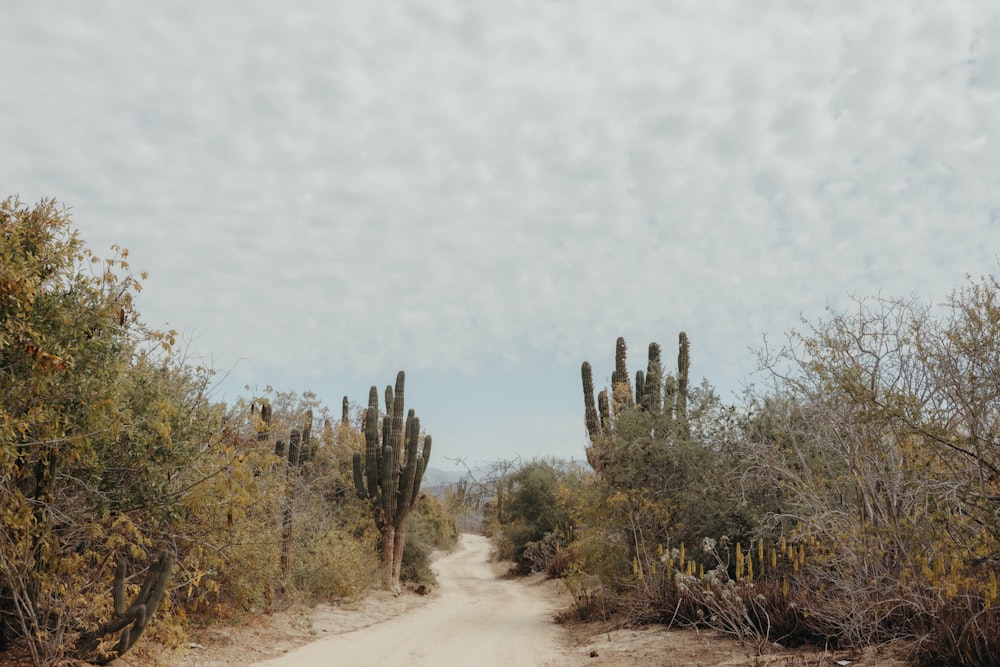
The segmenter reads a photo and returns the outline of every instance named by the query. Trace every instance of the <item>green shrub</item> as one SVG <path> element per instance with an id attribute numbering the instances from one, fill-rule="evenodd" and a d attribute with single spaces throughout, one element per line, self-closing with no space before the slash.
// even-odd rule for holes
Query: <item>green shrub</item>
<path id="1" fill-rule="evenodd" d="M 437 583 L 436 576 L 431 566 L 435 550 L 445 551 L 453 549 L 457 545 L 458 533 L 454 519 L 449 515 L 443 503 L 433 496 L 424 494 L 407 518 L 408 523 L 400 576 L 401 581 L 430 586 Z"/>
<path id="2" fill-rule="evenodd" d="M 431 548 L 445 551 L 453 549 L 457 545 L 458 533 L 454 518 L 450 515 L 442 502 L 432 495 L 424 495 L 408 517 L 408 541 L 411 536 L 426 544 Z"/>
<path id="3" fill-rule="evenodd" d="M 404 546 L 400 576 L 401 581 L 409 582 L 414 584 L 430 586 L 437 584 L 437 579 L 431 565 L 433 548 L 426 542 L 415 536 L 408 534 L 406 542 Z"/>
<path id="4" fill-rule="evenodd" d="M 317 539 L 311 539 L 296 550 L 294 581 L 297 589 L 314 601 L 332 601 L 359 598 L 375 584 L 377 572 L 377 565 L 372 544 L 374 536 L 369 534 L 363 538 L 356 537 L 346 530 L 333 528 Z"/>
<path id="5" fill-rule="evenodd" d="M 563 488 L 576 482 L 573 469 L 554 461 L 535 460 L 524 465 L 510 476 L 510 491 L 504 523 L 494 530 L 493 538 L 497 556 L 502 560 L 511 560 L 515 562 L 514 572 L 525 574 L 546 569 L 548 561 L 543 552 L 550 551 L 554 554 L 554 540 L 561 540 L 555 536 L 568 534 L 571 530 L 572 524 L 569 513 L 561 498 Z"/>

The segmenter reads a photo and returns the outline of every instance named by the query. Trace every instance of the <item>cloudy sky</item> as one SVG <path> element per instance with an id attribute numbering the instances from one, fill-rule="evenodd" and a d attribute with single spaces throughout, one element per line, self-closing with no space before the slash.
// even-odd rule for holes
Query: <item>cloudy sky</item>
<path id="1" fill-rule="evenodd" d="M 598 384 L 608 383 L 617 335 L 629 341 L 635 371 L 649 341 L 660 341 L 671 356 L 682 328 L 692 340 L 692 371 L 732 401 L 757 366 L 752 350 L 855 293 L 942 298 L 969 275 L 997 273 L 1000 235 L 1000 8 L 994 1 L 595 0 L 355 2 L 178 1 L 162 3 L 5 1 L 0 28 L 0 194 L 31 203 L 53 196 L 72 210 L 74 225 L 99 255 L 115 243 L 128 248 L 133 268 L 150 273 L 138 306 L 147 323 L 179 329 L 193 352 L 229 375 L 218 394 L 233 399 L 248 387 L 314 391 L 336 411 L 344 394 L 363 402 L 372 383 L 383 387 L 405 368 L 408 400 L 435 439 L 434 464 L 446 468 L 450 457 L 582 456 L 585 441 L 579 365 L 591 360 Z"/>

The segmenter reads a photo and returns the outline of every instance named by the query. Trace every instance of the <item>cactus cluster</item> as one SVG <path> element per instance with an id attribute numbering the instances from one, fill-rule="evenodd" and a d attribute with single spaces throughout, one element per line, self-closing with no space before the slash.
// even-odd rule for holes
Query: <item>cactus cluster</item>
<path id="1" fill-rule="evenodd" d="M 420 437 L 420 423 L 413 409 L 409 410 L 404 423 L 404 392 L 405 374 L 401 370 L 397 375 L 395 387 L 387 386 L 385 391 L 386 413 L 383 418 L 380 439 L 378 390 L 374 386 L 370 389 L 368 406 L 364 414 L 365 453 L 355 452 L 353 458 L 353 478 L 358 497 L 369 501 L 378 528 L 382 536 L 384 585 L 392 590 L 398 588 L 407 517 L 418 498 L 420 485 L 431 451 L 431 436 Z"/>
<path id="2" fill-rule="evenodd" d="M 121 656 L 135 644 L 155 612 L 164 595 L 171 576 L 174 562 L 174 555 L 163 550 L 147 572 L 145 579 L 138 593 L 129 605 L 125 606 L 125 590 L 126 564 L 123 558 L 119 560 L 113 582 L 112 594 L 115 618 L 101 625 L 97 629 L 82 636 L 78 645 L 77 655 L 81 659 L 89 659 L 97 664 L 104 665 Z M 93 656 L 104 637 L 120 631 L 121 635 L 115 649 L 110 653 Z"/>
<path id="3" fill-rule="evenodd" d="M 636 372 L 634 390 L 627 368 L 627 347 L 623 336 L 616 340 L 615 369 L 611 377 L 611 393 L 606 389 L 599 392 L 595 406 L 593 371 L 589 362 L 583 362 L 581 369 L 585 409 L 584 421 L 591 444 L 587 451 L 588 462 L 598 471 L 603 467 L 606 455 L 607 438 L 614 433 L 614 420 L 624 413 L 633 410 L 642 410 L 661 417 L 675 434 L 684 436 L 688 435 L 687 406 L 690 361 L 688 337 L 685 332 L 679 332 L 677 372 L 664 378 L 660 345 L 654 342 L 649 344 L 647 368 Z"/>

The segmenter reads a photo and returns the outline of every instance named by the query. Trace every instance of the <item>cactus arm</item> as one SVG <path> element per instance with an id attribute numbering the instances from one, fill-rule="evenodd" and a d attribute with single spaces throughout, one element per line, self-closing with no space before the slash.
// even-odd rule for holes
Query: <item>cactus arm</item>
<path id="1" fill-rule="evenodd" d="M 313 413 L 312 409 L 308 409 L 303 422 L 301 446 L 299 457 L 299 463 L 302 464 L 306 463 L 312 455 L 311 446 L 311 435 L 313 420 Z"/>
<path id="2" fill-rule="evenodd" d="M 411 500 L 417 469 L 419 438 L 419 420 L 415 415 L 415 411 L 410 408 L 406 423 L 405 460 L 399 487 L 399 495 L 400 501 L 397 506 L 394 518 L 397 528 L 401 525 L 409 511 L 412 504 Z"/>
<path id="3" fill-rule="evenodd" d="M 389 443 L 392 447 L 393 458 L 391 470 L 392 474 L 389 483 L 389 487 L 392 491 L 395 500 L 400 490 L 400 478 L 404 448 L 404 442 L 406 433 L 404 427 L 404 391 L 405 375 L 404 371 L 399 371 L 396 380 L 392 419 L 392 438 Z M 388 515 L 393 516 L 394 512 Z"/>
<path id="4" fill-rule="evenodd" d="M 423 458 L 419 458 L 416 463 L 415 480 L 408 498 L 408 507 L 411 508 L 415 505 L 419 495 L 422 476 L 425 470 L 425 464 Z"/>
<path id="5" fill-rule="evenodd" d="M 432 439 L 430 435 L 424 436 L 422 455 L 417 461 L 417 465 L 414 483 L 409 501 L 410 507 L 414 506 L 418 497 L 423 475 L 427 468 L 431 451 Z"/>
<path id="6" fill-rule="evenodd" d="M 265 398 L 260 410 L 260 420 L 257 429 L 258 430 L 257 437 L 258 441 L 264 441 L 270 438 L 270 428 L 272 417 L 272 408 L 269 402 L 268 403 Z"/>
<path id="7" fill-rule="evenodd" d="M 288 457 L 288 462 L 290 466 L 296 466 L 299 462 L 300 453 L 301 435 L 300 431 L 297 429 L 292 429 L 289 436 Z"/>
<path id="8" fill-rule="evenodd" d="M 648 402 L 648 409 L 654 413 L 660 413 L 662 409 L 662 374 L 661 351 L 659 344 L 653 342 L 649 344 L 648 355 L 648 361 L 645 382 L 644 394 L 647 398 Z"/>
<path id="9" fill-rule="evenodd" d="M 368 495 L 366 490 L 362 462 L 362 456 L 360 452 L 354 452 L 352 460 L 353 478 L 355 489 L 359 499 L 367 499 Z"/>
<path id="10" fill-rule="evenodd" d="M 131 628 L 123 630 L 117 649 L 117 655 L 121 656 L 134 645 L 157 609 L 164 594 L 171 575 L 174 559 L 172 554 L 162 552 L 157 562 L 147 574 L 142 590 L 147 593 L 144 597 L 141 591 L 133 606 L 131 615 L 135 617 L 135 621 Z"/>
<path id="11" fill-rule="evenodd" d="M 583 386 L 585 409 L 585 423 L 589 437 L 592 441 L 601 435 L 600 423 L 595 405 L 593 378 L 591 365 L 585 361 L 581 367 L 581 373 Z"/>
<path id="12" fill-rule="evenodd" d="M 116 616 L 121 616 L 125 614 L 125 588 L 126 564 L 124 559 L 119 559 L 116 567 L 116 571 L 113 583 L 113 590 L 112 592 L 114 609 Z"/>
<path id="13" fill-rule="evenodd" d="M 390 523 L 395 513 L 398 487 L 394 487 L 386 482 L 392 478 L 392 472 L 394 456 L 392 447 L 389 445 L 385 445 L 382 450 L 383 478 L 381 497 L 382 509 L 384 518 L 386 523 Z"/>
<path id="14" fill-rule="evenodd" d="M 115 618 L 100 625 L 96 630 L 81 635 L 76 652 L 77 658 L 88 659 L 101 665 L 107 664 L 127 651 L 134 645 L 157 609 L 165 593 L 167 585 L 171 577 L 174 560 L 174 555 L 164 550 L 147 572 L 146 577 L 139 592 L 127 609 L 119 613 L 124 604 L 124 583 L 125 575 L 124 560 L 120 561 L 116 569 L 112 594 L 115 607 Z M 107 655 L 91 656 L 98 646 L 102 637 L 122 630 L 122 632 L 116 651 Z"/>
<path id="15" fill-rule="evenodd" d="M 426 435 L 424 438 L 422 456 L 424 467 L 423 469 L 426 470 L 429 461 L 431 450 L 432 443 L 432 439 L 430 435 Z M 420 477 L 418 475 L 417 485 L 419 486 Z"/>
<path id="16" fill-rule="evenodd" d="M 676 379 L 672 374 L 666 378 L 664 392 L 664 413 L 671 421 L 675 415 L 676 406 L 677 384 Z"/>
<path id="17" fill-rule="evenodd" d="M 645 373 L 641 370 L 637 370 L 635 382 L 635 405 L 641 407 L 648 409 L 647 398 L 645 394 Z"/>
<path id="18" fill-rule="evenodd" d="M 690 362 L 689 351 L 689 342 L 686 333 L 682 331 L 679 335 L 678 367 L 677 388 L 677 398 L 676 417 L 680 427 L 686 435 L 687 429 L 687 406 L 689 371 Z"/>
<path id="19" fill-rule="evenodd" d="M 602 432 L 607 433 L 611 431 L 611 416 L 610 411 L 609 398 L 607 390 L 602 390 L 598 395 L 598 401 L 600 420 L 600 424 Z"/>
<path id="20" fill-rule="evenodd" d="M 633 407 L 633 399 L 631 383 L 627 368 L 627 346 L 623 337 L 619 337 L 616 342 L 616 368 L 612 375 L 612 406 L 615 417 L 624 410 Z"/>
<path id="21" fill-rule="evenodd" d="M 366 475 L 368 490 L 367 496 L 374 499 L 378 496 L 380 468 L 380 454 L 378 424 L 378 392 L 376 387 L 372 385 L 369 395 L 369 405 L 365 414 L 365 453 Z"/>

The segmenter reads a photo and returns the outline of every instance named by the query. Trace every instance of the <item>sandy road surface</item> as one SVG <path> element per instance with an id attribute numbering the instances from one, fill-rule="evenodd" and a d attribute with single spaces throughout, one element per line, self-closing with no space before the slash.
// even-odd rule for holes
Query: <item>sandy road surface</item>
<path id="1" fill-rule="evenodd" d="M 440 585 L 434 599 L 422 607 L 377 625 L 315 641 L 277 658 L 255 664 L 260 667 L 323 667 L 335 665 L 350 665 L 357 667 L 393 665 L 451 667 L 541 667 L 563 667 L 576 663 L 560 641 L 559 628 L 552 623 L 552 603 L 543 590 L 522 581 L 498 579 L 488 566 L 489 542 L 482 536 L 465 534 L 457 551 L 434 562 Z"/>

